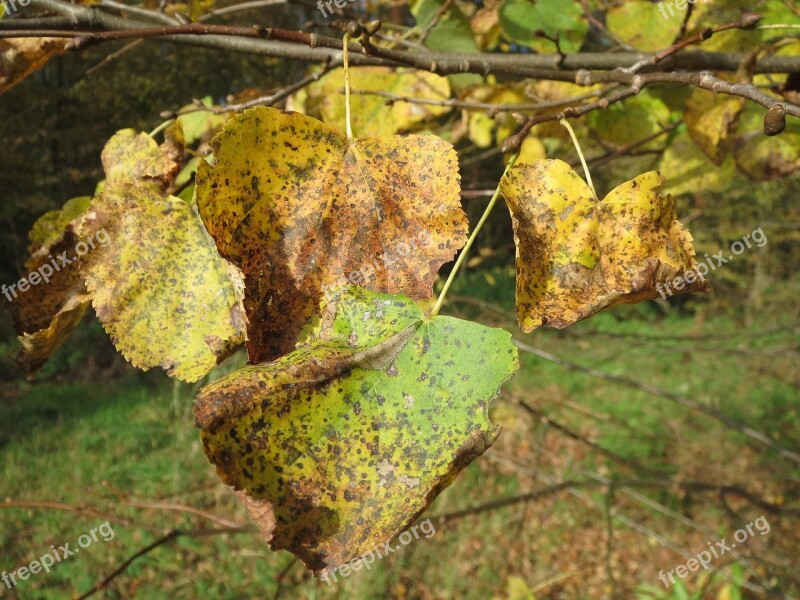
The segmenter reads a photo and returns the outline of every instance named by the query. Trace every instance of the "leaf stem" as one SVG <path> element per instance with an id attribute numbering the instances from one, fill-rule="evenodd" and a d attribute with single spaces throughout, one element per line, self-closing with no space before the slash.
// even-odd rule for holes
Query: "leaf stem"
<path id="1" fill-rule="evenodd" d="M 342 55 L 344 74 L 345 102 L 346 136 L 348 140 L 353 140 L 353 134 L 351 124 L 350 86 L 349 59 L 349 52 L 348 47 L 350 39 L 350 35 L 347 31 L 343 37 L 343 55 Z"/>
<path id="2" fill-rule="evenodd" d="M 430 317 L 436 316 L 439 312 L 453 281 L 466 257 L 478 234 L 494 207 L 500 195 L 500 187 L 502 180 L 517 160 L 519 154 L 514 154 L 510 159 L 498 184 L 485 210 L 468 239 L 447 279 L 437 300 L 433 308 L 430 313 Z"/>
<path id="3" fill-rule="evenodd" d="M 155 138 L 156 135 L 165 129 L 175 121 L 175 118 L 170 118 L 162 123 L 152 131 L 148 134 L 151 138 Z"/>
<path id="4" fill-rule="evenodd" d="M 578 154 L 581 163 L 586 177 L 587 183 L 592 192 L 595 200 L 598 200 L 597 194 L 595 190 L 589 169 L 578 140 L 573 129 L 567 120 L 562 118 L 559 122 L 564 127 L 567 129 Z"/>

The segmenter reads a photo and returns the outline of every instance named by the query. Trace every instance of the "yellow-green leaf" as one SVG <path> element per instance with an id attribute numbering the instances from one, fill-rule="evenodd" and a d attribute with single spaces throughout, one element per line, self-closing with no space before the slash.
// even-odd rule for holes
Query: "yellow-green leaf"
<path id="1" fill-rule="evenodd" d="M 179 379 L 196 382 L 229 353 L 231 348 L 243 342 L 244 319 L 236 270 L 219 256 L 213 241 L 204 228 L 194 206 L 165 192 L 164 188 L 177 168 L 173 158 L 176 149 L 169 141 L 160 147 L 150 138 L 125 130 L 110 139 L 103 154 L 107 180 L 102 192 L 94 199 L 82 228 L 83 233 L 105 231 L 110 241 L 87 256 L 81 267 L 98 317 L 119 351 L 135 366 L 144 369 L 160 366 Z"/>
<path id="2" fill-rule="evenodd" d="M 412 524 L 414 520 L 463 468 L 493 443 L 498 431 L 488 420 L 489 403 L 519 364 L 508 332 L 444 316 L 426 320 L 418 306 L 407 297 L 374 293 L 351 287 L 330 305 L 331 316 L 320 333 L 291 353 L 271 363 L 248 366 L 202 389 L 196 401 L 195 416 L 205 451 L 223 481 L 237 490 L 274 550 L 288 549 L 316 572 L 326 571 L 378 546 Z"/>
<path id="3" fill-rule="evenodd" d="M 696 88 L 689 97 L 684 114 L 684 119 L 690 136 L 698 146 L 709 158 L 715 165 L 721 165 L 730 152 L 732 138 L 736 128 L 740 114 L 744 106 L 744 99 L 728 95 L 717 95 L 712 92 Z"/>
<path id="4" fill-rule="evenodd" d="M 639 50 L 648 51 L 656 51 L 669 47 L 680 31 L 682 20 L 679 16 L 671 18 L 668 11 L 669 0 L 656 3 L 645 0 L 629 0 L 608 10 L 606 17 L 606 23 L 610 31 L 628 44 Z"/>
<path id="5" fill-rule="evenodd" d="M 422 123 L 452 111 L 451 107 L 416 102 L 394 101 L 387 103 L 386 97 L 353 93 L 351 97 L 351 124 L 355 137 L 392 135 L 410 130 Z M 355 67 L 350 69 L 350 81 L 352 91 L 375 91 L 392 93 L 420 100 L 446 101 L 451 95 L 448 79 L 428 72 L 412 70 L 400 70 L 387 67 Z M 317 108 L 307 114 L 319 118 L 329 125 L 343 130 L 345 126 L 345 106 L 343 90 L 344 80 L 343 69 L 334 69 L 309 88 L 305 106 Z"/>

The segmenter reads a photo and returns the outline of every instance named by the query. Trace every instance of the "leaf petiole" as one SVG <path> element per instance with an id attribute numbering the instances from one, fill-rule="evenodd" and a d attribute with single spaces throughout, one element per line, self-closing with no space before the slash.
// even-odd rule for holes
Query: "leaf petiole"
<path id="1" fill-rule="evenodd" d="M 352 131 L 351 122 L 350 86 L 349 59 L 349 52 L 348 47 L 350 39 L 350 33 L 346 32 L 343 37 L 343 55 L 342 55 L 344 74 L 345 102 L 346 135 L 348 140 L 352 140 L 354 136 Z"/>
<path id="2" fill-rule="evenodd" d="M 559 122 L 562 126 L 566 128 L 576 149 L 585 174 L 587 183 L 592 192 L 595 200 L 599 200 L 594 186 L 588 166 L 577 138 L 572 127 L 566 119 L 561 119 Z"/>
<path id="3" fill-rule="evenodd" d="M 503 179 L 518 158 L 518 154 L 514 154 L 510 159 L 486 208 L 476 226 L 470 235 L 455 264 L 449 275 L 435 304 L 430 313 L 430 317 L 437 316 L 452 283 L 467 255 L 473 243 L 495 205 L 500 195 L 500 185 Z"/>

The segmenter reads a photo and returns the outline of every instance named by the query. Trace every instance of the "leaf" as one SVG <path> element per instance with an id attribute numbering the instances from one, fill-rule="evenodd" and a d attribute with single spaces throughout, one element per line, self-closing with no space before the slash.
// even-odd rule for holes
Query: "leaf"
<path id="1" fill-rule="evenodd" d="M 72 332 L 80 323 L 90 303 L 90 295 L 85 293 L 70 296 L 54 316 L 47 327 L 31 333 L 23 333 L 18 338 L 21 345 L 21 352 L 15 357 L 15 361 L 27 375 L 29 379 L 33 377 L 66 340 Z"/>
<path id="2" fill-rule="evenodd" d="M 549 53 L 555 50 L 553 42 L 538 35 L 540 31 L 551 37 L 559 36 L 560 47 L 563 52 L 577 52 L 581 48 L 588 29 L 581 7 L 577 2 L 558 0 L 506 0 L 500 10 L 500 25 L 511 40 L 543 53 Z"/>
<path id="3" fill-rule="evenodd" d="M 477 146 L 481 148 L 487 148 L 492 145 L 493 139 L 499 145 L 518 130 L 519 125 L 510 112 L 501 111 L 496 114 L 491 114 L 484 109 L 468 109 L 465 111 L 469 114 L 468 129 L 469 139 Z M 463 100 L 480 102 L 497 105 L 504 104 L 518 104 L 529 103 L 530 99 L 524 95 L 521 85 L 500 85 L 480 86 L 471 89 L 463 95 Z"/>
<path id="4" fill-rule="evenodd" d="M 419 124 L 450 112 L 452 107 L 397 101 L 387 104 L 387 99 L 381 96 L 353 94 L 351 98 L 351 123 L 354 136 L 380 135 L 391 135 L 412 129 Z M 399 70 L 386 67 L 355 67 L 350 69 L 351 90 L 380 91 L 408 96 L 418 100 L 448 100 L 451 94 L 448 79 L 431 73 L 413 70 Z M 315 106 L 317 110 L 308 112 L 309 116 L 318 117 L 327 124 L 343 130 L 345 126 L 345 106 L 343 90 L 343 69 L 335 69 L 308 88 L 308 106 Z"/>
<path id="5" fill-rule="evenodd" d="M 498 389 L 518 368 L 516 351 L 507 332 L 448 317 L 426 320 L 420 308 L 408 297 L 373 293 L 351 286 L 331 304 L 321 333 L 293 352 L 273 362 L 244 368 L 200 390 L 194 412 L 206 453 L 222 480 L 239 492 L 274 551 L 287 548 L 317 573 L 333 568 L 385 542 L 409 526 L 458 473 L 492 444 L 498 432 L 488 419 L 488 406 Z"/>
<path id="6" fill-rule="evenodd" d="M 230 113 L 216 114 L 214 112 L 203 110 L 196 110 L 197 106 L 194 103 L 181 108 L 179 112 L 187 110 L 190 111 L 177 117 L 183 129 L 186 144 L 189 145 L 201 140 L 207 140 L 220 130 L 230 116 Z M 207 96 L 201 101 L 204 106 L 209 107 L 213 107 L 213 101 L 211 97 Z"/>
<path id="7" fill-rule="evenodd" d="M 105 231 L 110 241 L 87 256 L 81 268 L 98 317 L 119 351 L 136 367 L 146 370 L 156 365 L 166 369 L 170 375 L 186 381 L 197 381 L 243 341 L 244 318 L 240 306 L 241 283 L 235 269 L 220 257 L 213 241 L 204 228 L 194 206 L 163 191 L 178 167 L 174 159 L 176 150 L 174 141 L 169 140 L 160 147 L 148 136 L 123 129 L 106 144 L 102 157 L 107 179 L 102 192 L 92 202 L 90 213 L 82 227 L 84 233 Z"/>
<path id="8" fill-rule="evenodd" d="M 664 191 L 676 195 L 694 192 L 711 191 L 723 192 L 731 187 L 731 183 L 738 175 L 733 157 L 729 155 L 721 166 L 714 165 L 689 137 L 685 131 L 676 136 L 664 152 L 658 169 L 665 178 Z"/>
<path id="9" fill-rule="evenodd" d="M 609 9 L 606 15 L 606 23 L 609 30 L 629 45 L 643 51 L 656 51 L 669 47 L 680 31 L 682 19 L 678 17 L 670 19 L 666 9 L 666 4 L 655 4 L 646 0 L 633 0 Z"/>
<path id="10" fill-rule="evenodd" d="M 78 197 L 66 202 L 62 209 L 47 212 L 36 221 L 28 235 L 31 242 L 29 249 L 31 255 L 24 265 L 25 272 L 19 282 L 2 288 L 22 349 L 14 359 L 28 377 L 32 378 L 62 344 L 79 323 L 89 303 L 90 299 L 79 271 L 80 257 L 76 249 L 83 255 L 95 246 L 94 240 L 89 244 L 76 233 L 85 214 L 90 198 Z"/>
<path id="11" fill-rule="evenodd" d="M 738 123 L 739 116 L 744 106 L 745 99 L 727 95 L 720 96 L 709 91 L 696 88 L 689 97 L 684 114 L 684 120 L 687 126 L 689 134 L 693 140 L 715 165 L 721 165 L 730 152 L 734 134 Z"/>
<path id="12" fill-rule="evenodd" d="M 467 219 L 461 208 L 456 155 L 451 145 L 436 137 L 418 135 L 362 138 L 348 141 L 343 133 L 305 115 L 260 107 L 235 116 L 212 142 L 216 165 L 201 164 L 198 170 L 196 194 L 200 215 L 223 256 L 244 271 L 246 292 L 245 306 L 249 321 L 248 348 L 251 363 L 259 363 L 290 351 L 303 326 L 316 311 L 324 294 L 350 282 L 378 292 L 402 293 L 417 299 L 430 297 L 439 266 L 450 260 L 466 241 Z"/>
<path id="13" fill-rule="evenodd" d="M 43 38 L 22 38 L 0 39 L 0 94 L 5 92 L 14 87 L 32 73 L 42 68 L 50 59 L 65 53 L 65 40 L 61 38 Z"/>
<path id="14" fill-rule="evenodd" d="M 602 200 L 595 200 L 587 184 L 564 161 L 546 160 L 532 165 L 514 165 L 501 182 L 501 191 L 511 210 L 517 248 L 517 313 L 521 329 L 526 333 L 546 323 L 559 329 L 620 303 L 635 303 L 659 296 L 658 285 L 665 286 L 676 277 L 696 268 L 690 232 L 676 219 L 674 202 L 670 197 L 658 194 L 662 179 L 656 172 L 646 173 L 617 187 Z M 687 285 L 680 293 L 709 290 L 705 279 Z"/>
<path id="15" fill-rule="evenodd" d="M 670 110 L 662 100 L 651 95 L 646 90 L 641 93 L 620 103 L 612 105 L 607 110 L 592 112 L 589 117 L 589 124 L 604 140 L 619 147 L 625 147 L 637 141 L 642 140 L 662 131 L 669 125 L 670 117 Z M 642 148 L 651 149 L 663 145 L 663 136 L 643 144 Z"/>
<path id="16" fill-rule="evenodd" d="M 417 23 L 417 29 L 426 30 L 435 18 L 437 22 L 430 30 L 425 40 L 425 46 L 435 51 L 442 51 L 464 53 L 478 53 L 479 49 L 475 39 L 469 19 L 455 3 L 450 3 L 445 7 L 445 0 L 411 0 L 409 8 Z M 468 73 L 447 76 L 453 88 L 460 89 L 480 84 L 484 81 L 480 75 Z M 438 16 L 443 7 L 445 12 Z"/>

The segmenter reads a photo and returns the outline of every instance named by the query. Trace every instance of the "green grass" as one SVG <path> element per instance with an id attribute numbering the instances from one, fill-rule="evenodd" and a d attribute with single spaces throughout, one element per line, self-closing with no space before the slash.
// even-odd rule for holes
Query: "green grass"
<path id="1" fill-rule="evenodd" d="M 137 551 L 173 529 L 192 531 L 222 528 L 217 522 L 185 512 L 130 505 L 132 501 L 190 506 L 247 525 L 245 511 L 208 464 L 191 421 L 192 386 L 174 387 L 163 375 L 128 372 L 122 378 L 75 383 L 6 384 L 0 403 L 0 451 L 2 455 L 2 499 L 8 502 L 52 502 L 83 508 L 78 512 L 29 505 L 0 507 L 0 570 L 11 571 L 76 538 L 109 519 L 115 534 L 9 590 L 0 582 L 0 597 L 55 599 L 83 593 Z M 515 403 L 520 400 L 609 451 L 680 479 L 742 485 L 773 501 L 783 493 L 790 505 L 799 472 L 770 450 L 704 416 L 662 398 L 574 372 L 532 355 L 522 354 L 522 371 L 505 389 L 491 414 L 506 429 L 494 449 L 470 466 L 424 516 L 437 515 L 542 488 L 544 474 L 556 480 L 585 477 L 588 472 L 626 479 L 637 475 L 625 466 L 535 421 Z M 524 581 L 541 598 L 610 598 L 606 566 L 606 516 L 590 501 L 605 502 L 606 495 L 595 488 L 582 498 L 567 493 L 441 523 L 433 537 L 420 540 L 331 586 L 313 579 L 298 563 L 284 577 L 282 598 L 505 598 Z M 764 350 L 794 344 L 790 329 L 752 337 L 746 334 L 781 325 L 779 320 L 742 327 L 722 315 L 696 316 L 706 305 L 668 313 L 653 303 L 604 313 L 565 332 L 548 330 L 515 337 L 573 362 L 660 387 L 715 407 L 793 447 L 800 436 L 796 388 L 790 384 L 796 362 Z M 272 598 L 277 588 L 276 577 L 293 559 L 288 553 L 272 553 L 256 533 L 249 532 L 182 536 L 137 559 L 96 598 Z M 658 584 L 657 573 L 686 560 L 617 522 L 613 557 L 617 583 L 628 596 Z M 617 493 L 620 511 L 688 550 L 702 548 L 708 538 Z M 687 499 L 671 489 L 649 492 L 650 497 L 724 534 L 738 527 L 705 495 Z M 496 292 L 506 271 L 496 270 L 491 279 L 475 273 L 460 281 L 453 293 L 471 294 L 513 310 Z M 774 517 L 774 531 L 762 542 L 797 566 L 797 547 L 791 532 L 797 521 Z M 450 304 L 451 312 L 477 317 L 475 306 Z M 737 500 L 736 509 L 746 518 L 756 516 L 753 507 Z M 479 317 L 488 321 L 505 318 L 484 308 Z M 772 572 L 791 591 L 793 583 L 779 570 Z M 721 590 L 726 580 L 715 580 L 713 590 Z M 697 579 L 685 582 L 696 593 Z M 753 549 L 766 553 L 759 539 Z"/>

